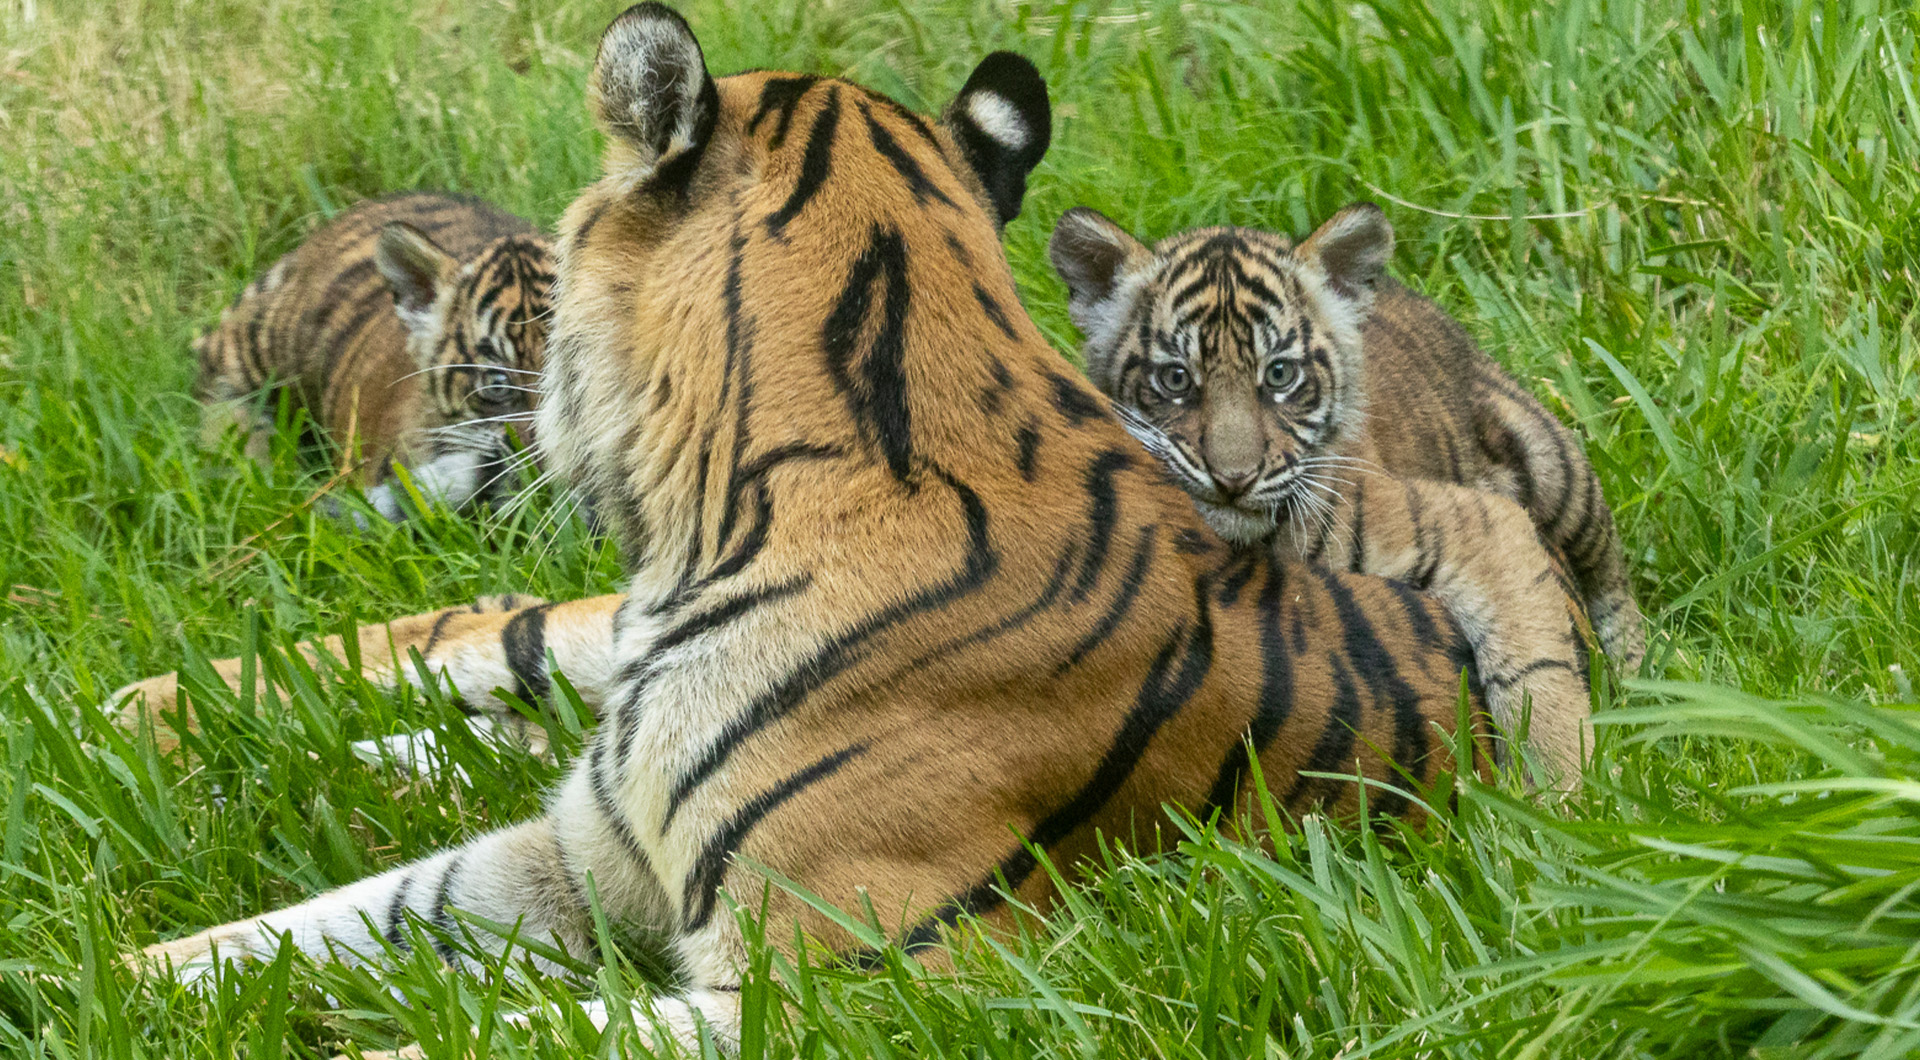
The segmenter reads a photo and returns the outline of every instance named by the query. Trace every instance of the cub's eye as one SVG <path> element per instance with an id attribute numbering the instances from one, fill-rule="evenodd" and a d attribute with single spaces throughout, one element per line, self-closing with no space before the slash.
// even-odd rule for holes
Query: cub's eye
<path id="1" fill-rule="evenodd" d="M 1155 373 L 1155 383 L 1168 397 L 1177 399 L 1186 395 L 1193 387 L 1192 373 L 1183 364 L 1169 363 L 1158 368 Z"/>
<path id="2" fill-rule="evenodd" d="M 1268 363 L 1263 376 L 1263 383 L 1268 389 L 1277 393 L 1287 391 L 1299 380 L 1301 373 L 1299 363 L 1294 361 L 1275 360 Z"/>
<path id="3" fill-rule="evenodd" d="M 483 375 L 481 385 L 473 392 L 479 400 L 492 404 L 502 404 L 512 400 L 515 392 L 511 387 L 511 381 L 507 372 L 498 369 L 488 371 Z"/>

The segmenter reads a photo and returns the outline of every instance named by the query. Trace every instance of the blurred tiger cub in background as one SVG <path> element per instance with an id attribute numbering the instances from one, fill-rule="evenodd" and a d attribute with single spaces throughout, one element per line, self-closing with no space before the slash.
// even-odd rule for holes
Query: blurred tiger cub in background
<path id="1" fill-rule="evenodd" d="M 1223 537 L 1248 546 L 1267 542 L 1283 556 L 1401 580 L 1438 595 L 1468 634 L 1496 721 L 1513 730 L 1531 698 L 1529 742 L 1571 784 L 1591 746 L 1584 619 L 1612 658 L 1631 673 L 1644 656 L 1644 634 L 1612 516 L 1578 439 L 1505 372 L 1441 308 L 1384 275 L 1395 235 L 1379 208 L 1363 202 L 1342 210 L 1296 249 L 1285 237 L 1244 228 L 1204 228 L 1177 234 L 1150 248 L 1091 208 L 1069 210 L 1055 226 L 1049 256 L 1070 290 L 1070 314 L 1084 335 L 1087 371 Z"/>
<path id="2" fill-rule="evenodd" d="M 434 193 L 414 193 L 358 204 L 331 220 L 242 291 L 216 327 L 195 342 L 200 368 L 197 395 L 205 406 L 204 436 L 210 444 L 235 424 L 247 432 L 246 453 L 264 462 L 274 425 L 274 395 L 283 389 L 342 450 L 343 468 L 360 459 L 356 476 L 376 512 L 392 521 L 404 517 L 402 486 L 392 479 L 392 466 L 402 464 L 420 495 L 458 508 L 507 482 L 510 422 L 525 430 L 544 352 L 553 268 L 551 244 L 530 222 L 473 198 Z"/>

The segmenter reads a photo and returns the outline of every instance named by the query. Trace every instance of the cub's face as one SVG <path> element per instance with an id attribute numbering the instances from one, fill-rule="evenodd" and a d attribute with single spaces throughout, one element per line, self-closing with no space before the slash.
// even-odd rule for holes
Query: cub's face
<path id="1" fill-rule="evenodd" d="M 1363 415 L 1360 327 L 1371 307 L 1373 284 L 1392 249 L 1392 230 L 1376 207 L 1364 203 L 1343 210 L 1296 250 L 1284 237 L 1248 228 L 1205 228 L 1182 233 L 1149 248 L 1094 210 L 1079 207 L 1060 218 L 1049 253 L 1070 291 L 1070 313 L 1085 337 L 1084 355 L 1092 381 L 1131 414 L 1128 425 L 1164 463 L 1216 531 L 1233 542 L 1252 543 L 1272 534 L 1283 515 L 1298 521 L 1328 511 L 1340 474 L 1342 444 L 1358 433 Z"/>
<path id="2" fill-rule="evenodd" d="M 931 412 L 910 403 L 914 373 L 934 367 L 905 353 L 953 312 L 980 313 L 978 283 L 932 283 L 938 269 L 962 277 L 1004 267 L 997 229 L 1018 212 L 1028 173 L 1047 149 L 1049 125 L 1045 86 L 1030 62 L 1008 53 L 986 58 L 941 119 L 925 118 L 861 86 L 836 79 L 763 71 L 713 79 L 687 23 L 660 4 L 643 3 L 618 16 L 602 37 L 589 87 L 590 107 L 607 136 L 602 179 L 582 192 L 560 221 L 555 322 L 535 434 L 546 466 L 569 481 L 628 544 L 684 541 L 676 499 L 714 492 L 713 481 L 734 478 L 714 503 L 725 504 L 751 488 L 739 461 L 754 410 L 780 409 L 780 424 L 757 429 L 756 445 L 835 437 L 848 420 L 891 458 Z M 889 352 L 879 359 L 851 352 L 869 347 Z"/>
<path id="3" fill-rule="evenodd" d="M 523 418 L 533 407 L 544 359 L 554 275 L 551 247 L 544 238 L 531 234 L 502 237 L 488 244 L 471 260 L 461 264 L 413 226 L 398 221 L 383 228 L 375 259 L 394 294 L 396 310 L 408 332 L 408 346 L 421 375 L 425 405 L 422 425 L 432 427 L 478 420 L 500 421 Z"/>

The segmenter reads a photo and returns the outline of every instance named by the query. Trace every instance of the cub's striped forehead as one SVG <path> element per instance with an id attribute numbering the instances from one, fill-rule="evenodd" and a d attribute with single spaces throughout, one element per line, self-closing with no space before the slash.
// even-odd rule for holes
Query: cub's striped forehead
<path id="1" fill-rule="evenodd" d="M 535 235 L 506 237 L 488 246 L 473 263 L 462 285 L 462 294 L 469 313 L 475 321 L 490 325 L 495 322 L 525 324 L 545 315 L 554 278 L 552 252 L 545 240 Z"/>
<path id="2" fill-rule="evenodd" d="M 1248 352 L 1256 328 L 1276 324 L 1307 311 L 1298 266 L 1291 254 L 1291 244 L 1285 237 L 1253 229 L 1219 227 L 1192 230 L 1167 238 L 1153 249 L 1153 263 L 1137 306 L 1140 327 L 1168 335 L 1190 330 L 1200 337 L 1192 354 L 1202 357 Z"/>

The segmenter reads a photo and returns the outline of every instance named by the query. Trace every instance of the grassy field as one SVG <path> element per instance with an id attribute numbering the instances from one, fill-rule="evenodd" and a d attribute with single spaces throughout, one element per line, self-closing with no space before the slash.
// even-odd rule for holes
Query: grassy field
<path id="1" fill-rule="evenodd" d="M 1113 860 L 1059 912 L 1017 937 L 972 940 L 947 978 L 896 960 L 878 975 L 761 964 L 749 988 L 749 1056 L 1902 1057 L 1920 1047 L 1920 432 L 1920 16 L 1899 0 L 1769 4 L 1748 0 L 1353 2 L 878 3 L 733 0 L 686 8 L 716 72 L 760 66 L 849 75 L 925 110 L 938 108 L 987 49 L 1014 48 L 1037 60 L 1054 88 L 1056 143 L 1006 241 L 1030 311 L 1063 350 L 1076 341 L 1043 254 L 1049 223 L 1071 204 L 1091 203 L 1148 235 L 1224 220 L 1302 233 L 1346 201 L 1379 200 L 1401 234 L 1395 271 L 1454 311 L 1559 414 L 1583 429 L 1625 536 L 1654 639 L 1645 677 L 1609 699 L 1588 792 L 1571 806 L 1541 807 L 1511 787 L 1464 786 L 1457 806 L 1415 835 L 1310 822 L 1267 856 L 1188 827 L 1179 854 Z M 531 811 L 555 767 L 471 743 L 453 748 L 472 781 L 405 782 L 354 763 L 345 741 L 447 719 L 449 704 L 294 669 L 272 709 L 210 710 L 199 762 L 187 769 L 107 730 L 91 708 L 117 684 L 206 656 L 279 651 L 299 637 L 506 590 L 570 597 L 617 586 L 617 555 L 539 505 L 490 524 L 444 515 L 356 536 L 310 510 L 326 468 L 288 446 L 265 475 L 236 452 L 197 451 L 188 341 L 242 284 L 326 215 L 363 196 L 420 186 L 469 190 L 549 224 L 597 165 L 580 91 L 598 32 L 619 5 L 566 1 L 0 0 L 0 587 L 0 1052 L 29 1057 L 321 1056 L 419 1038 L 437 1056 L 575 1056 L 613 1048 L 582 1023 L 529 1034 L 499 1027 L 497 1014 L 578 988 L 454 974 L 416 957 L 381 976 L 284 960 L 227 976 L 206 996 L 135 978 L 114 962 L 120 951 L 342 883 Z M 603 993 L 644 991 L 660 969 L 636 960 L 597 973 Z"/>

